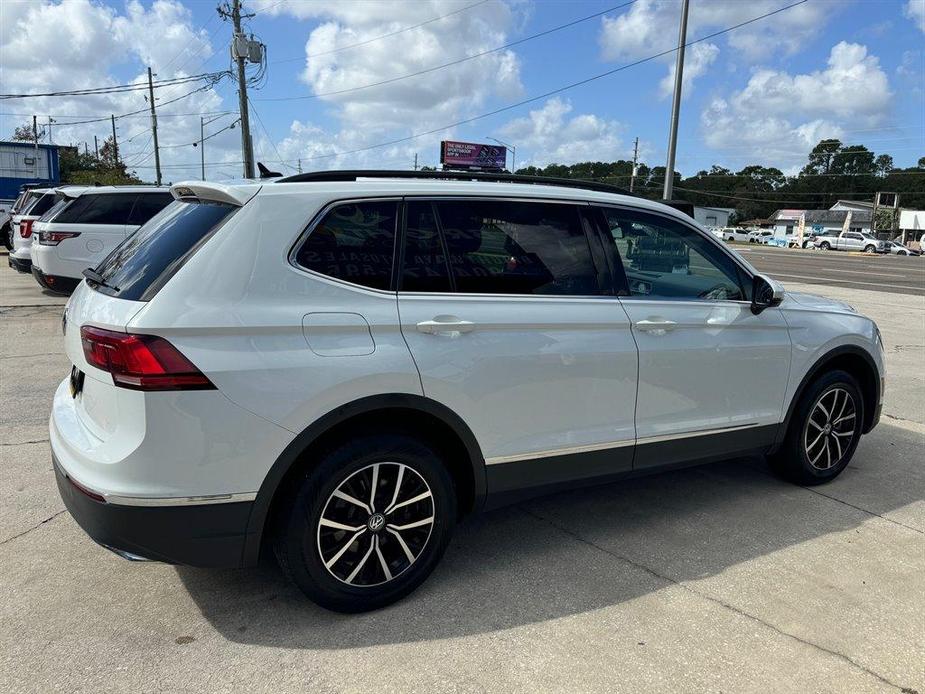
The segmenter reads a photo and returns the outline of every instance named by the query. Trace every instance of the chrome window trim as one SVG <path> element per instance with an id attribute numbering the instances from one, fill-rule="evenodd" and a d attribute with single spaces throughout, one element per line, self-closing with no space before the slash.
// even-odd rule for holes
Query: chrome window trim
<path id="1" fill-rule="evenodd" d="M 617 441 L 526 453 L 490 457 L 485 459 L 485 465 L 492 465 L 540 459 L 558 456 L 622 448 L 627 446 L 648 444 L 731 432 L 761 426 L 756 422 L 716 428 L 642 437 L 634 439 L 625 439 Z"/>

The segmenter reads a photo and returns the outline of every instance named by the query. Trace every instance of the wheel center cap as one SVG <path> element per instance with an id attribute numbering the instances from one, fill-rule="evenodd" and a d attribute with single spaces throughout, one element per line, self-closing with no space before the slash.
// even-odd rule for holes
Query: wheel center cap
<path id="1" fill-rule="evenodd" d="M 385 519 L 382 513 L 375 513 L 368 518 L 367 525 L 369 530 L 373 532 L 377 532 L 381 530 L 385 525 Z"/>
<path id="2" fill-rule="evenodd" d="M 825 425 L 824 430 L 823 430 L 825 434 L 827 434 L 831 433 L 832 427 L 833 426 L 829 423 Z"/>

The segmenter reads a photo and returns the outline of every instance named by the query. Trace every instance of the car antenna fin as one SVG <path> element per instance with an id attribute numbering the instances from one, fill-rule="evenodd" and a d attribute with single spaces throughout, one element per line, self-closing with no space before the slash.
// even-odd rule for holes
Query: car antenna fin
<path id="1" fill-rule="evenodd" d="M 260 162 L 256 162 L 260 173 L 260 179 L 271 178 L 275 178 L 283 176 L 281 173 L 272 171 L 268 169 L 265 165 Z"/>

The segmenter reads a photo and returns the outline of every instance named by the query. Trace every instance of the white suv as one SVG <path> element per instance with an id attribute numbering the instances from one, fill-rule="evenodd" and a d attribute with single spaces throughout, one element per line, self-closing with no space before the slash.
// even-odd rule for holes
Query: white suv
<path id="1" fill-rule="evenodd" d="M 31 249 L 33 242 L 33 224 L 56 203 L 56 191 L 51 188 L 36 188 L 27 192 L 18 211 L 11 218 L 11 225 L 12 249 L 9 254 L 8 259 L 9 266 L 22 273 L 30 273 L 32 262 Z"/>
<path id="2" fill-rule="evenodd" d="M 154 186 L 101 186 L 81 189 L 60 189 L 60 193 L 68 198 L 50 211 L 36 226 L 31 250 L 32 274 L 41 286 L 57 292 L 70 293 L 81 280 L 83 270 L 95 266 L 136 230 L 174 200 L 168 189 Z"/>
<path id="3" fill-rule="evenodd" d="M 411 592 L 434 569 L 460 515 L 553 490 L 720 459 L 767 454 L 781 474 L 804 485 L 829 481 L 845 469 L 860 439 L 878 422 L 883 388 L 883 353 L 876 324 L 841 302 L 784 291 L 688 217 L 659 203 L 609 192 L 607 186 L 571 187 L 529 177 L 399 172 L 330 172 L 234 186 L 192 181 L 172 186 L 177 201 L 117 249 L 80 284 L 65 307 L 65 344 L 73 369 L 55 394 L 49 427 L 59 490 L 70 513 L 92 538 L 125 557 L 216 567 L 253 565 L 268 547 L 307 596 L 332 610 L 357 611 L 383 606 Z"/>

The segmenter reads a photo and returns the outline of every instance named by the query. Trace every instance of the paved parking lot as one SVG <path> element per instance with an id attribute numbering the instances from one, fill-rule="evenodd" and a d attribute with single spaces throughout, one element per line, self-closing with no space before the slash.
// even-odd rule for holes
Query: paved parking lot
<path id="1" fill-rule="evenodd" d="M 788 249 L 738 243 L 733 247 L 750 261 L 753 265 L 787 283 L 799 282 L 837 287 L 889 293 L 925 296 L 925 257 L 886 255 L 868 255 L 835 251 Z"/>
<path id="2" fill-rule="evenodd" d="M 808 286 L 781 275 L 789 288 L 844 298 L 879 322 L 888 349 L 888 392 L 882 424 L 862 441 L 852 464 L 834 483 L 814 490 L 785 484 L 769 474 L 760 460 L 736 461 L 537 500 L 464 521 L 441 566 L 419 592 L 393 607 L 366 615 L 342 616 L 316 608 L 285 582 L 271 562 L 255 570 L 215 571 L 125 562 L 93 544 L 61 508 L 50 465 L 46 425 L 53 390 L 68 369 L 60 335 L 61 298 L 42 294 L 30 277 L 16 275 L 0 260 L 0 692 L 441 691 L 925 692 L 925 300 L 922 295 L 849 285 Z M 923 264 L 917 258 L 863 259 L 856 272 L 894 261 Z M 749 257 L 760 267 L 767 262 L 768 249 Z"/>

